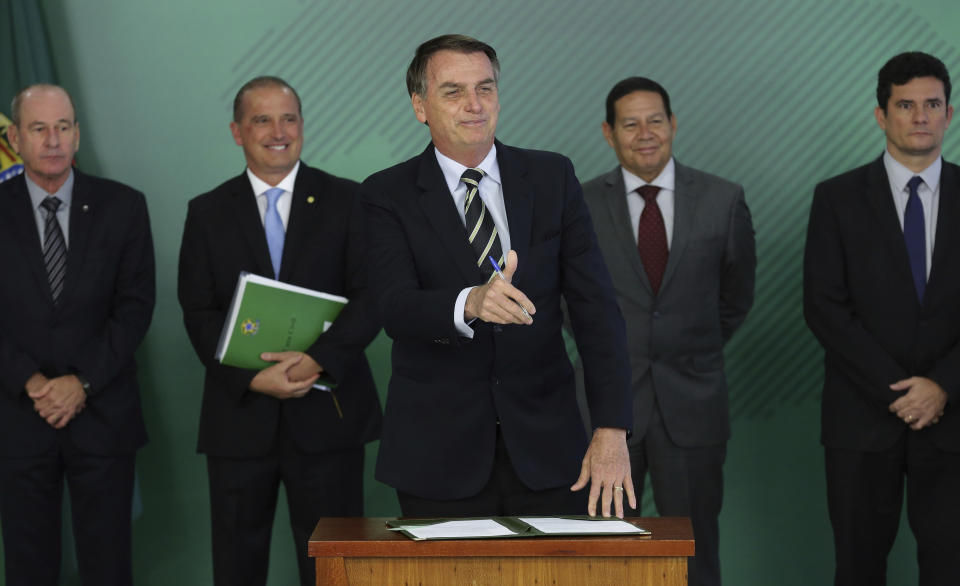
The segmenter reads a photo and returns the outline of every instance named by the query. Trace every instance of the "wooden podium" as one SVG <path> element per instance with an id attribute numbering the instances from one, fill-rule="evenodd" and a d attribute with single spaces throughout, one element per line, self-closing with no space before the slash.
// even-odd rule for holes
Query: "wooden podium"
<path id="1" fill-rule="evenodd" d="M 626 520 L 653 532 L 650 537 L 628 536 L 550 537 L 433 541 L 415 541 L 386 529 L 386 518 L 326 518 L 319 521 L 308 543 L 309 556 L 316 558 L 317 585 L 354 586 L 433 585 L 509 585 L 524 586 L 541 584 L 560 585 L 641 585 L 674 586 L 687 584 L 687 557 L 694 555 L 694 541 L 691 523 L 688 518 L 632 518 Z"/>

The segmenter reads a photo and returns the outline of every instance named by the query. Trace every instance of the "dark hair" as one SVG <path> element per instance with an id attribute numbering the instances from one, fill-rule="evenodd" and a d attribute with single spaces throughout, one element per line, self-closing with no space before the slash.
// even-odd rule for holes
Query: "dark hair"
<path id="1" fill-rule="evenodd" d="M 662 99 L 667 117 L 672 117 L 672 113 L 669 96 L 665 88 L 655 81 L 642 77 L 631 77 L 618 82 L 610 91 L 606 99 L 606 120 L 609 126 L 614 126 L 616 117 L 615 104 L 619 99 L 634 92 L 641 91 L 646 91 L 658 93 Z"/>
<path id="2" fill-rule="evenodd" d="M 299 114 L 302 118 L 302 107 L 300 98 L 295 89 L 284 80 L 275 76 L 259 76 L 248 81 L 240 88 L 235 97 L 233 105 L 233 116 L 234 122 L 241 123 L 242 115 L 242 104 L 244 95 L 249 91 L 269 87 L 276 87 L 289 89 L 296 99 Z"/>
<path id="3" fill-rule="evenodd" d="M 417 94 L 421 96 L 425 95 L 427 82 L 426 77 L 427 68 L 430 58 L 438 52 L 447 50 L 467 54 L 482 52 L 487 56 L 493 69 L 495 82 L 499 82 L 500 67 L 496 52 L 491 46 L 469 36 L 454 34 L 449 34 L 434 38 L 425 42 L 418 47 L 407 71 L 406 82 L 409 95 Z"/>
<path id="4" fill-rule="evenodd" d="M 23 101 L 27 92 L 34 90 L 58 90 L 63 92 L 67 97 L 71 107 L 74 111 L 74 118 L 73 123 L 76 124 L 76 110 L 74 102 L 69 92 L 64 88 L 58 85 L 43 83 L 36 83 L 23 88 L 15 95 L 11 102 L 11 123 L 19 128 L 21 119 L 21 110 Z"/>
<path id="5" fill-rule="evenodd" d="M 934 56 L 921 52 L 905 52 L 891 58 L 880 70 L 878 74 L 877 95 L 878 105 L 886 112 L 888 102 L 892 93 L 892 86 L 896 85 L 900 86 L 909 83 L 912 79 L 924 77 L 933 77 L 940 80 L 943 84 L 946 102 L 949 105 L 951 90 L 951 84 L 948 72 L 943 62 Z"/>

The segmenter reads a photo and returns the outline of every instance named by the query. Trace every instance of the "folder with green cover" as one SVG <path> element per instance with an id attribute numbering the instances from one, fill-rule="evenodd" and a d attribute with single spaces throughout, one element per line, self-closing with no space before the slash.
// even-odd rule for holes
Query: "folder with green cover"
<path id="1" fill-rule="evenodd" d="M 251 369 L 261 369 L 272 364 L 260 359 L 261 352 L 304 351 L 316 340 L 319 335 L 330 327 L 348 301 L 345 297 L 320 292 L 292 285 L 246 272 L 241 272 L 221 335 L 215 357 L 222 364 Z"/>

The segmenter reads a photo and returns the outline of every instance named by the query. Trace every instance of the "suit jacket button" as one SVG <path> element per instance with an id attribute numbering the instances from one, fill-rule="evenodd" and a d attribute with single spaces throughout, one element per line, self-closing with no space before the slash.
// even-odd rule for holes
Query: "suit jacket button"
<path id="1" fill-rule="evenodd" d="M 495 377 L 493 378 L 492 379 L 492 384 L 495 385 L 495 386 L 500 384 L 500 382 L 499 378 Z"/>
<path id="2" fill-rule="evenodd" d="M 503 329 L 501 325 L 494 325 L 493 327 L 493 331 L 496 333 L 501 333 Z"/>
<path id="3" fill-rule="evenodd" d="M 661 313 L 659 310 L 655 310 L 652 315 L 655 318 L 659 318 L 661 317 Z"/>

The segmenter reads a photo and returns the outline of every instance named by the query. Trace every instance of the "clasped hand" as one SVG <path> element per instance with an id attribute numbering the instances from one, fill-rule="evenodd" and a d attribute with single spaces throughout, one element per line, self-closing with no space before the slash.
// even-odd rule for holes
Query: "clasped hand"
<path id="1" fill-rule="evenodd" d="M 284 352 L 266 352 L 261 354 L 261 359 L 276 363 L 258 372 L 249 385 L 250 389 L 282 400 L 304 397 L 311 389 L 313 384 L 323 370 L 312 357 L 302 352 L 288 351 Z"/>
<path id="2" fill-rule="evenodd" d="M 906 423 L 912 430 L 917 431 L 939 422 L 947 402 L 947 394 L 938 383 L 928 378 L 916 376 L 898 381 L 890 385 L 891 390 L 897 392 L 907 391 L 889 405 L 889 410 Z"/>
<path id="3" fill-rule="evenodd" d="M 62 429 L 85 408 L 86 394 L 80 381 L 75 375 L 66 375 L 49 379 L 39 373 L 35 373 L 27 382 L 26 386 L 27 394 L 33 401 L 35 410 L 45 421 L 56 429 Z"/>

